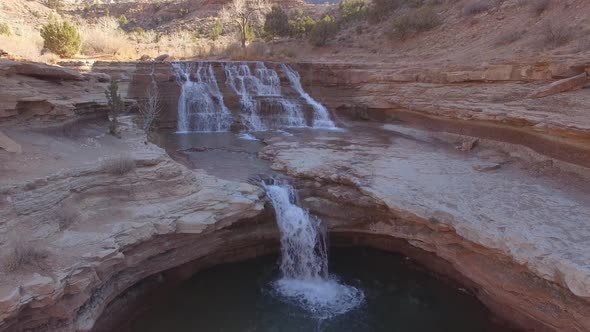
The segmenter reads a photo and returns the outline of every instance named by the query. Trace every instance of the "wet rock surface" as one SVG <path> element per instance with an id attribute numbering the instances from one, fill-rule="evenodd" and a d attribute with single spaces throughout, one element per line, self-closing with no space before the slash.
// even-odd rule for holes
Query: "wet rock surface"
<path id="1" fill-rule="evenodd" d="M 535 326 L 542 330 L 583 331 L 590 329 L 590 301 L 590 271 L 587 263 L 590 212 L 590 202 L 585 179 L 567 180 L 566 172 L 549 173 L 535 172 L 534 167 L 538 162 L 528 161 L 506 151 L 478 146 L 469 151 L 457 151 L 453 145 L 439 141 L 427 141 L 425 137 L 399 127 L 387 127 L 387 133 L 371 127 L 370 132 L 354 128 L 350 132 L 310 138 L 267 139 L 268 146 L 261 151 L 261 156 L 272 161 L 273 169 L 287 173 L 300 181 L 305 204 L 325 221 L 333 232 L 363 233 L 405 239 L 411 245 L 428 251 L 449 262 L 464 276 L 477 285 L 479 297 L 496 311 L 528 328 Z"/>

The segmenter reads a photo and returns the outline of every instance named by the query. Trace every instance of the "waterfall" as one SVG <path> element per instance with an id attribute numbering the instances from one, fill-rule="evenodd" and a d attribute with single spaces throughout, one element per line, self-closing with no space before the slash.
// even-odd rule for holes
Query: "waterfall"
<path id="1" fill-rule="evenodd" d="M 330 118 L 329 112 L 327 110 L 324 106 L 315 100 L 304 90 L 300 79 L 300 75 L 292 68 L 286 64 L 282 64 L 281 66 L 286 76 L 290 82 L 292 87 L 297 91 L 300 95 L 313 109 L 313 128 L 336 128 L 334 122 Z"/>
<path id="2" fill-rule="evenodd" d="M 244 62 L 226 62 L 220 64 L 225 76 L 225 86 L 222 86 L 224 92 L 239 97 L 239 109 L 233 110 L 233 114 L 238 117 L 246 132 L 253 132 L 294 127 L 308 127 L 304 111 L 309 110 L 314 112 L 311 118 L 313 128 L 335 128 L 327 109 L 303 90 L 298 72 L 286 65 L 281 65 L 284 76 L 279 76 L 277 71 L 267 67 L 263 62 L 248 63 Z M 216 76 L 213 63 L 201 62 L 191 63 L 177 62 L 172 64 L 181 89 L 181 94 L 178 103 L 177 131 L 182 133 L 189 132 L 228 132 L 234 121 L 232 114 L 224 102 L 224 97 Z M 284 94 L 281 88 L 281 80 L 287 78 L 292 88 Z M 229 105 L 233 105 L 238 99 L 228 99 Z"/>
<path id="3" fill-rule="evenodd" d="M 321 229 L 321 221 L 296 204 L 296 194 L 291 186 L 284 184 L 263 185 L 274 208 L 278 225 L 281 235 L 281 261 L 280 265 L 281 277 L 273 285 L 276 291 L 285 299 L 299 306 L 320 318 L 324 319 L 347 312 L 360 305 L 364 300 L 364 295 L 362 291 L 354 287 L 342 284 L 328 274 L 328 265 L 327 246 L 324 233 Z"/>
<path id="4" fill-rule="evenodd" d="M 181 93 L 178 104 L 178 111 L 177 132 L 219 132 L 228 131 L 233 121 L 231 113 L 224 103 L 223 96 L 219 88 L 212 64 L 198 63 L 196 71 L 191 63 L 173 63 L 173 67 L 176 73 L 177 79 L 181 84 Z"/>

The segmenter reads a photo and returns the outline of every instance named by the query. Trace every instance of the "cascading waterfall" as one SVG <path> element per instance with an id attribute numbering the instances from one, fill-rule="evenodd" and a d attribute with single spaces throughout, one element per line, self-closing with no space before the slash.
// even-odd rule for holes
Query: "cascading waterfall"
<path id="1" fill-rule="evenodd" d="M 187 132 L 221 132 L 228 131 L 233 121 L 231 113 L 224 103 L 223 96 L 219 88 L 212 65 L 208 64 L 199 63 L 195 71 L 192 63 L 173 63 L 173 67 L 176 73 L 178 81 L 182 84 L 181 93 L 178 105 L 178 112 L 177 131 L 182 133 Z"/>
<path id="2" fill-rule="evenodd" d="M 292 87 L 297 91 L 300 95 L 313 109 L 313 128 L 327 128 L 331 129 L 336 128 L 335 124 L 330 118 L 328 110 L 321 104 L 315 100 L 304 90 L 300 79 L 300 75 L 291 67 L 283 63 L 281 66 L 286 76 L 290 82 Z"/>
<path id="3" fill-rule="evenodd" d="M 254 132 L 272 129 L 298 127 L 308 127 L 302 104 L 308 103 L 313 111 L 312 122 L 312 128 L 335 128 L 325 107 L 316 101 L 304 91 L 300 81 L 299 74 L 287 65 L 282 65 L 282 70 L 289 81 L 292 89 L 298 96 L 292 96 L 293 91 L 284 96 L 281 87 L 281 78 L 276 71 L 267 67 L 263 62 L 249 63 L 228 62 L 221 64 L 225 78 L 225 84 L 229 90 L 239 97 L 240 111 L 238 116 L 245 128 L 245 132 Z M 233 122 L 233 116 L 224 101 L 224 97 L 215 74 L 214 65 L 210 63 L 188 63 L 178 62 L 173 64 L 177 79 L 181 86 L 181 93 L 178 104 L 178 112 L 177 131 L 182 133 L 187 132 L 228 132 Z"/>
<path id="4" fill-rule="evenodd" d="M 285 184 L 264 184 L 267 194 L 273 205 L 281 235 L 281 261 L 280 266 L 281 278 L 274 283 L 275 290 L 284 298 L 294 303 L 322 319 L 342 314 L 360 305 L 364 300 L 364 295 L 362 291 L 354 287 L 341 284 L 333 277 L 328 275 L 328 264 L 327 247 L 324 234 L 321 230 L 321 224 L 320 220 L 310 215 L 309 212 L 296 205 L 296 196 L 292 187 Z"/>

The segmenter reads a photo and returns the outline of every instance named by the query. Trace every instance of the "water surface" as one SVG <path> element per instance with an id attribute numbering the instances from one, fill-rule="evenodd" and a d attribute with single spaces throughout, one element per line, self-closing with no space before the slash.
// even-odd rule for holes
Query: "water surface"
<path id="1" fill-rule="evenodd" d="M 264 257 L 237 263 L 222 265 L 201 272 L 157 301 L 137 315 L 125 331 L 140 332 L 191 332 L 195 331 L 218 332 L 274 331 L 279 332 L 312 331 L 349 332 L 369 331 L 398 332 L 406 331 L 419 332 L 445 331 L 454 332 L 492 331 L 497 332 L 512 331 L 495 324 L 486 308 L 472 296 L 431 276 L 403 256 L 371 249 L 333 249 L 330 254 L 330 271 L 345 283 L 363 289 L 365 296 L 364 304 L 347 313 L 325 320 L 319 319 L 295 305 L 288 303 L 273 291 L 272 282 L 278 278 L 278 257 Z"/>

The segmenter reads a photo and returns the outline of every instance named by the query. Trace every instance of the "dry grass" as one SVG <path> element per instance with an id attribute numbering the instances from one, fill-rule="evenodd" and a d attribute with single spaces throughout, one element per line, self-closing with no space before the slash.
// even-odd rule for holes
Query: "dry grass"
<path id="1" fill-rule="evenodd" d="M 26 266 L 37 265 L 43 259 L 47 257 L 47 253 L 37 248 L 21 239 L 13 240 L 6 252 L 2 257 L 2 266 L 5 271 L 10 272 L 14 272 Z"/>
<path id="2" fill-rule="evenodd" d="M 120 157 L 116 158 L 110 159 L 104 161 L 101 168 L 102 171 L 111 174 L 120 176 L 128 173 L 136 169 L 136 164 L 134 160 L 128 157 Z"/>
<path id="3" fill-rule="evenodd" d="M 238 42 L 231 44 L 223 51 L 224 56 L 228 58 L 233 61 L 258 61 L 265 60 L 270 53 L 270 50 L 268 46 L 260 43 L 253 43 L 249 45 L 245 48 L 242 48 Z"/>
<path id="4" fill-rule="evenodd" d="M 83 42 L 80 52 L 85 55 L 95 56 L 96 55 L 110 55 L 121 58 L 136 58 L 137 56 L 135 51 L 131 44 L 129 39 L 125 33 L 119 29 L 118 21 L 111 17 L 104 17 L 99 19 L 97 23 L 92 25 L 85 24 L 80 27 Z"/>
<path id="5" fill-rule="evenodd" d="M 12 56 L 18 58 L 28 59 L 39 62 L 52 63 L 59 61 L 59 56 L 47 52 L 42 55 L 43 41 L 38 31 L 25 25 L 15 25 L 11 27 L 11 35 L 0 35 L 0 49 L 1 49 L 7 52 Z"/>

